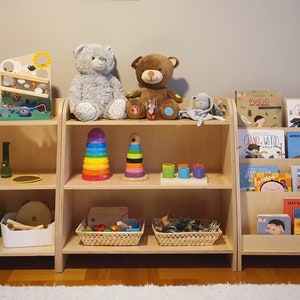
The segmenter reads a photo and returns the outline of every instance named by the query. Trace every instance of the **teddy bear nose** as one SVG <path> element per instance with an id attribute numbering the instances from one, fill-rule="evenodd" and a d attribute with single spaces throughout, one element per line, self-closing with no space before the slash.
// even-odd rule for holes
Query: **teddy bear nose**
<path id="1" fill-rule="evenodd" d="M 154 76 L 154 72 L 152 71 L 148 71 L 148 75 L 149 77 L 153 77 Z"/>

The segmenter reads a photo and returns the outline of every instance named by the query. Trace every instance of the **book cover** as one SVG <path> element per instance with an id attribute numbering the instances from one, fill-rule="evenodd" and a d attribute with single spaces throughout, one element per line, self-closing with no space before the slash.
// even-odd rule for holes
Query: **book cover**
<path id="1" fill-rule="evenodd" d="M 291 173 L 271 173 L 273 174 L 265 173 L 255 173 L 254 176 L 254 189 L 255 191 L 264 192 L 288 192 L 292 191 L 291 177 Z"/>
<path id="2" fill-rule="evenodd" d="M 254 174 L 257 173 L 278 173 L 279 171 L 277 166 L 273 165 L 253 165 L 241 164 L 239 168 L 240 170 L 240 191 L 244 192 L 247 191 L 254 191 Z"/>
<path id="3" fill-rule="evenodd" d="M 283 200 L 283 211 L 284 213 L 289 215 L 291 219 L 291 223 L 293 226 L 294 220 L 294 210 L 296 209 L 300 209 L 300 197 L 284 197 Z"/>
<path id="4" fill-rule="evenodd" d="M 285 116 L 286 126 L 289 127 L 300 127 L 300 98 L 285 98 L 284 100 L 285 112 Z"/>
<path id="5" fill-rule="evenodd" d="M 295 219 L 294 221 L 293 232 L 295 235 L 300 235 L 300 217 L 299 219 Z"/>
<path id="6" fill-rule="evenodd" d="M 292 184 L 292 190 L 295 192 L 299 192 L 300 190 L 300 165 L 292 165 L 291 168 Z"/>
<path id="7" fill-rule="evenodd" d="M 285 158 L 285 137 L 283 129 L 254 129 L 248 128 L 246 129 L 238 129 L 238 137 L 239 157 L 242 158 Z"/>
<path id="8" fill-rule="evenodd" d="M 243 90 L 235 92 L 235 98 L 238 116 L 238 127 L 255 127 L 259 128 L 266 127 L 282 127 L 282 97 L 280 91 L 256 91 Z"/>
<path id="9" fill-rule="evenodd" d="M 267 235 L 290 235 L 291 233 L 291 220 L 289 215 L 287 214 L 258 214 L 257 217 L 257 230 L 258 234 Z"/>
<path id="10" fill-rule="evenodd" d="M 299 235 L 300 233 L 300 208 L 297 208 L 293 210 L 294 223 L 293 228 L 293 232 L 295 235 Z"/>
<path id="11" fill-rule="evenodd" d="M 286 157 L 289 158 L 300 158 L 300 132 L 286 132 Z"/>
<path id="12" fill-rule="evenodd" d="M 294 210 L 293 208 L 293 213 L 294 221 L 296 219 L 300 219 L 300 208 L 296 208 Z"/>

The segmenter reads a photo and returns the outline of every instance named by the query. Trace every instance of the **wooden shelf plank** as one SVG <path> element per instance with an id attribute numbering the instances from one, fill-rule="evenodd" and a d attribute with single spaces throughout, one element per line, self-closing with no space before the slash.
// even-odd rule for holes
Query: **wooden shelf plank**
<path id="1" fill-rule="evenodd" d="M 110 179 L 103 181 L 86 181 L 81 178 L 81 174 L 73 174 L 67 183 L 66 183 L 64 188 L 67 190 L 88 190 L 107 189 L 105 190 L 114 189 L 124 190 L 139 189 L 204 189 L 230 189 L 233 187 L 226 178 L 224 174 L 218 173 L 207 173 L 208 179 L 208 184 L 199 184 L 195 181 L 188 183 L 188 179 L 184 179 L 179 184 L 178 181 L 171 183 L 173 182 L 168 183 L 160 181 L 160 174 L 149 174 L 149 179 L 142 181 L 136 181 L 130 182 L 122 180 L 121 178 L 123 174 L 113 174 Z"/>
<path id="2" fill-rule="evenodd" d="M 21 79 L 37 82 L 44 83 L 48 83 L 49 81 L 49 79 L 35 76 L 23 74 L 21 73 L 16 73 L 4 71 L 0 71 L 0 75 L 7 77 Z"/>
<path id="3" fill-rule="evenodd" d="M 103 126 L 110 125 L 139 126 L 180 126 L 184 125 L 197 126 L 197 121 L 187 119 L 175 120 L 154 120 L 150 121 L 146 119 L 136 119 L 114 120 L 108 120 L 104 119 L 92 121 L 84 122 L 79 121 L 76 119 L 69 119 L 66 123 L 67 126 Z M 226 120 L 225 121 L 213 120 L 205 121 L 203 126 L 210 125 L 226 126 L 230 125 L 230 122 Z"/>
<path id="4" fill-rule="evenodd" d="M 27 247 L 5 248 L 2 243 L 2 238 L 0 238 L 0 257 L 5 256 L 9 257 L 18 256 L 54 256 L 55 254 L 55 246 L 47 246 Z"/>
<path id="5" fill-rule="evenodd" d="M 14 183 L 10 180 L 15 176 L 20 175 L 26 175 L 24 174 L 12 174 L 14 175 L 10 178 L 0 178 L 0 190 L 34 190 L 32 189 L 39 190 L 46 190 L 51 189 L 55 190 L 56 188 L 56 174 L 34 174 L 42 177 L 42 180 L 40 181 L 35 182 L 31 183 L 19 184 Z"/>
<path id="6" fill-rule="evenodd" d="M 63 249 L 63 254 L 108 254 L 106 253 L 115 254 L 184 254 L 207 254 L 211 253 L 226 254 L 232 254 L 233 250 L 225 235 L 221 236 L 215 243 L 214 245 L 208 246 L 160 246 L 157 242 L 154 234 L 144 234 L 141 239 L 137 246 L 86 246 L 81 243 L 79 237 L 76 235 L 72 235 Z"/>
<path id="7" fill-rule="evenodd" d="M 42 94 L 27 90 L 14 88 L 0 86 L 0 90 L 12 93 L 16 93 L 25 95 L 30 96 L 41 98 L 49 98 L 49 94 Z"/>
<path id="8" fill-rule="evenodd" d="M 288 254 L 299 253 L 300 245 L 300 235 L 283 235 L 273 236 L 263 235 L 242 235 L 242 254 L 251 253 L 255 252 L 262 253 L 275 254 L 273 253 L 282 254 Z"/>

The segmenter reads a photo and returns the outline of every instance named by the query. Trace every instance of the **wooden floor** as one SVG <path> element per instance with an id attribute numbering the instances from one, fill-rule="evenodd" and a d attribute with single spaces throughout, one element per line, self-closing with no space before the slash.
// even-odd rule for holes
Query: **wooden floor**
<path id="1" fill-rule="evenodd" d="M 41 257 L 15 257 L 0 257 L 0 285 L 65 285 L 69 286 L 88 285 L 112 285 L 116 284 L 131 285 L 143 285 L 147 284 L 162 285 L 174 285 L 230 283 L 243 283 L 262 284 L 289 283 L 300 284 L 300 261 L 299 257 L 274 256 L 268 257 L 253 256 L 244 258 L 243 271 L 237 272 L 232 271 L 224 256 L 178 255 L 95 255 L 77 256 L 70 257 L 63 273 L 55 273 L 53 269 L 53 258 Z"/>

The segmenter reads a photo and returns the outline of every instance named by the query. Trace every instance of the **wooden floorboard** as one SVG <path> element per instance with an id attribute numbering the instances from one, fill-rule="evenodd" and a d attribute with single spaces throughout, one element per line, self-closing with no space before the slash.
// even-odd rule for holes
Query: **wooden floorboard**
<path id="1" fill-rule="evenodd" d="M 232 271 L 224 256 L 194 255 L 73 255 L 69 259 L 63 273 L 56 273 L 53 269 L 54 264 L 53 258 L 45 257 L 0 257 L 0 284 L 17 286 L 22 285 L 65 285 L 69 286 L 90 285 L 110 285 L 119 284 L 136 286 L 148 284 L 163 285 L 174 285 L 230 283 L 249 283 L 262 284 L 289 283 L 300 284 L 300 262 L 299 257 L 277 256 L 244 256 L 243 269 L 240 273 Z"/>

